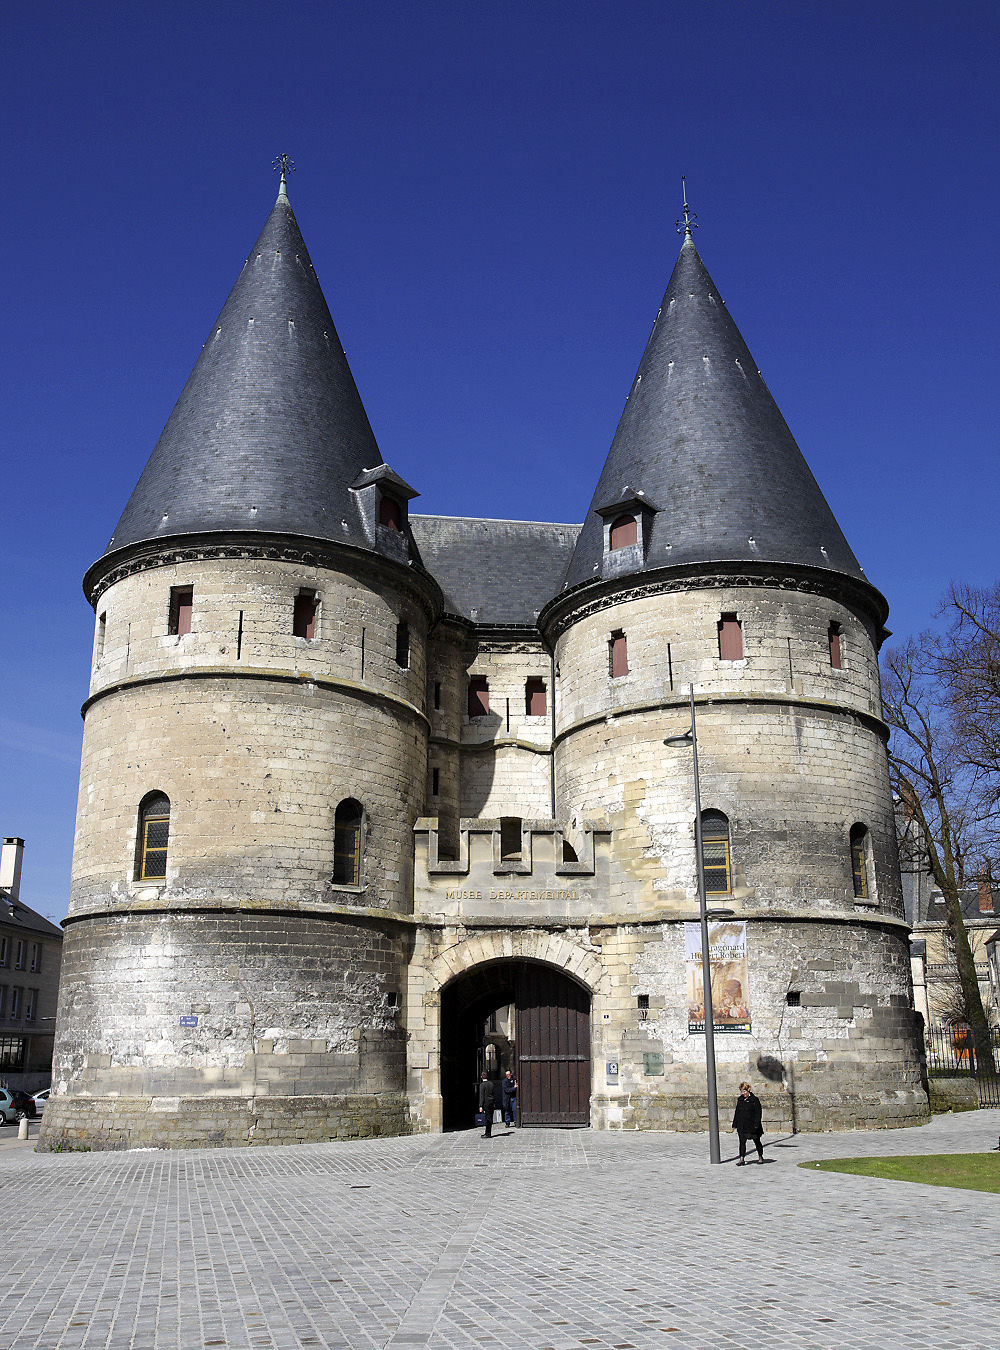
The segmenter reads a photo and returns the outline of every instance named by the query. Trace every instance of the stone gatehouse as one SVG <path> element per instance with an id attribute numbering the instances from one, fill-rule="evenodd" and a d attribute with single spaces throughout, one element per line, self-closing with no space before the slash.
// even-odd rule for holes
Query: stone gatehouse
<path id="1" fill-rule="evenodd" d="M 888 606 L 860 569 L 687 232 L 583 525 L 442 517 L 410 511 L 416 491 L 383 461 L 283 185 L 280 194 L 107 545 L 83 583 L 96 619 L 54 1069 L 42 1143 L 117 1147 L 315 1139 L 470 1125 L 479 1073 L 517 1072 L 524 1125 L 705 1128 L 705 1051 L 691 750 L 665 744 L 697 720 L 705 882 L 714 909 L 712 979 L 722 1103 L 749 1076 L 772 1122 L 814 1129 L 920 1121 L 925 1112 L 876 665 Z"/>

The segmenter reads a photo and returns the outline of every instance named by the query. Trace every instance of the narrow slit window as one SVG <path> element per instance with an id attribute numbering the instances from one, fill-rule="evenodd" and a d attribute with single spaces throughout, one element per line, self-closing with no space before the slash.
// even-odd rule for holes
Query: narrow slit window
<path id="1" fill-rule="evenodd" d="M 741 622 L 734 613 L 723 613 L 718 623 L 719 656 L 722 661 L 737 661 L 743 659 L 743 642 Z"/>
<path id="2" fill-rule="evenodd" d="M 25 1021 L 34 1021 L 36 1016 L 37 1009 L 38 989 L 27 989 L 26 994 Z"/>
<path id="3" fill-rule="evenodd" d="M 831 622 L 828 631 L 828 643 L 830 666 L 834 669 L 842 669 L 842 653 L 841 644 L 842 630 L 839 623 Z"/>
<path id="4" fill-rule="evenodd" d="M 106 636 L 106 628 L 107 618 L 106 613 L 102 613 L 98 619 L 96 646 L 96 660 L 99 661 L 103 658 L 105 648 Z"/>
<path id="5" fill-rule="evenodd" d="M 522 858 L 522 822 L 520 817 L 505 817 L 500 818 L 500 846 L 501 858 L 506 861 L 516 861 Z"/>
<path id="6" fill-rule="evenodd" d="M 540 679 L 527 679 L 525 687 L 525 711 L 527 716 L 544 716 L 546 712 L 546 686 L 544 681 Z"/>
<path id="7" fill-rule="evenodd" d="M 41 944 L 36 942 L 31 944 L 31 954 L 30 971 L 37 972 L 41 971 L 42 957 L 42 949 Z"/>
<path id="8" fill-rule="evenodd" d="M 318 602 L 318 597 L 316 591 L 309 589 L 300 589 L 295 597 L 293 611 L 293 636 L 306 639 L 312 639 L 316 637 Z"/>
<path id="9" fill-rule="evenodd" d="M 395 532 L 400 532 L 402 528 L 402 511 L 399 503 L 393 498 L 383 495 L 380 500 L 379 515 L 379 521 L 381 525 Z"/>
<path id="10" fill-rule="evenodd" d="M 164 880 L 166 876 L 166 865 L 169 836 L 170 802 L 164 793 L 149 793 L 140 805 L 136 857 L 135 881 Z"/>
<path id="11" fill-rule="evenodd" d="M 867 859 L 868 843 L 868 831 L 863 825 L 857 824 L 850 831 L 850 847 L 852 871 L 853 891 L 855 898 L 868 898 L 869 893 Z"/>
<path id="12" fill-rule="evenodd" d="M 729 823 L 727 817 L 719 811 L 712 810 L 703 812 L 701 819 L 702 859 L 706 894 L 729 894 L 731 890 L 731 865 Z"/>
<path id="13" fill-rule="evenodd" d="M 356 886 L 360 885 L 360 872 L 363 814 L 363 806 L 354 799 L 345 799 L 338 804 L 335 815 L 334 864 L 333 882 L 339 885 Z"/>
<path id="14" fill-rule="evenodd" d="M 396 635 L 396 653 L 395 658 L 397 666 L 404 669 L 409 668 L 410 656 L 410 640 L 408 622 L 401 621 L 397 624 Z"/>
<path id="15" fill-rule="evenodd" d="M 191 632 L 193 604 L 193 587 L 172 587 L 170 593 L 169 626 L 168 630 L 170 635 L 183 636 Z"/>
<path id="16" fill-rule="evenodd" d="M 25 953 L 26 951 L 26 943 L 22 940 L 18 940 L 16 944 L 14 970 L 24 970 L 26 965 Z"/>
<path id="17" fill-rule="evenodd" d="M 6 968 L 9 964 L 9 939 L 5 936 L 0 936 L 0 968 Z"/>
<path id="18" fill-rule="evenodd" d="M 636 519 L 633 515 L 625 514 L 615 519 L 611 525 L 609 543 L 612 552 L 637 543 L 638 536 Z"/>
<path id="19" fill-rule="evenodd" d="M 20 1018 L 21 1006 L 21 988 L 14 985 L 11 989 L 9 1020 L 17 1020 Z"/>
<path id="20" fill-rule="evenodd" d="M 470 677 L 468 689 L 468 714 L 470 718 L 475 718 L 489 715 L 489 693 L 488 680 L 484 677 Z"/>
<path id="21" fill-rule="evenodd" d="M 433 705 L 435 710 L 440 710 L 441 706 L 441 682 L 434 682 L 433 691 Z"/>
<path id="22" fill-rule="evenodd" d="M 439 796 L 440 780 L 440 772 L 438 768 L 432 768 L 432 783 L 431 788 L 433 797 Z"/>
<path id="23" fill-rule="evenodd" d="M 626 637 L 623 631 L 617 630 L 611 634 L 608 644 L 609 656 L 609 673 L 611 678 L 619 678 L 629 674 L 629 668 Z"/>

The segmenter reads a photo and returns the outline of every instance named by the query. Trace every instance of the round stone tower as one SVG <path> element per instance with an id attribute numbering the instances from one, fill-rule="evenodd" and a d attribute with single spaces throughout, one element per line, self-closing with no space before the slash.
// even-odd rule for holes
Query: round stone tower
<path id="1" fill-rule="evenodd" d="M 407 1130 L 402 998 L 410 946 L 412 827 L 421 810 L 427 758 L 426 639 L 441 604 L 440 590 L 419 562 L 407 519 L 412 490 L 384 464 L 287 197 L 284 176 L 277 201 L 209 337 L 105 552 L 84 578 L 97 626 L 85 728 L 71 898 L 66 930 L 51 1102 L 44 1123 L 42 1147 L 68 1142 L 96 1147 L 270 1141 Z"/>
<path id="2" fill-rule="evenodd" d="M 881 708 L 877 656 L 888 607 L 861 570 L 695 248 L 689 226 L 560 593 L 542 612 L 538 624 L 553 651 L 558 677 L 554 747 L 558 819 L 605 823 L 611 830 L 611 913 L 624 917 L 600 936 L 603 960 L 614 981 L 602 1052 L 596 1054 L 592 1121 L 630 1127 L 705 1123 L 705 1045 L 698 1031 L 700 968 L 692 943 L 698 914 L 692 752 L 663 744 L 691 726 L 689 691 L 693 688 L 699 750 L 704 862 L 711 909 L 724 911 L 713 978 L 721 1098 L 724 1104 L 747 1074 L 775 1097 L 771 1118 L 806 1129 L 906 1123 L 925 1114 Z"/>

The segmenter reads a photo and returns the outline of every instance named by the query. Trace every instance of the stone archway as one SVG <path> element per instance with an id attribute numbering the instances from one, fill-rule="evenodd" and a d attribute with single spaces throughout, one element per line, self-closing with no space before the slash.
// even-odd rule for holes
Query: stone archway
<path id="1" fill-rule="evenodd" d="M 408 1024 L 408 1059 L 411 1105 L 418 1127 L 440 1130 L 444 1125 L 444 1099 L 442 1093 L 442 1000 L 447 988 L 472 972 L 482 972 L 492 965 L 496 969 L 485 983 L 479 974 L 465 989 L 468 1016 L 478 1015 L 481 1005 L 492 996 L 499 1005 L 506 995 L 495 984 L 504 980 L 504 969 L 512 978 L 515 967 L 536 963 L 570 979 L 585 995 L 587 1017 L 594 997 L 602 992 L 607 978 L 598 952 L 562 935 L 538 930 L 480 933 L 448 942 L 449 934 L 426 934 L 438 951 L 424 951 L 424 961 L 417 960 L 411 968 Z"/>

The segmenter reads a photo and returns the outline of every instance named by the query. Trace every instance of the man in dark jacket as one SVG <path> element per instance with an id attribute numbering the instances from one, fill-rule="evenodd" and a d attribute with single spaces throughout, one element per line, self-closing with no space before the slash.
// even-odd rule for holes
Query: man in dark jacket
<path id="1" fill-rule="evenodd" d="M 517 1124 L 517 1082 L 509 1068 L 501 1081 L 502 1105 L 504 1124 L 509 1127 Z"/>
<path id="2" fill-rule="evenodd" d="M 764 1160 L 761 1138 L 762 1134 L 762 1110 L 760 1101 L 752 1091 L 749 1082 L 742 1082 L 740 1086 L 740 1095 L 737 1099 L 732 1125 L 739 1135 L 739 1155 L 738 1166 L 745 1166 L 746 1144 L 748 1138 L 753 1139 L 758 1153 L 758 1163 L 762 1164 Z"/>
<path id="3" fill-rule="evenodd" d="M 479 1110 L 485 1114 L 485 1127 L 483 1137 L 490 1138 L 492 1133 L 493 1116 L 496 1102 L 496 1089 L 494 1083 L 484 1071 L 479 1088 Z"/>

